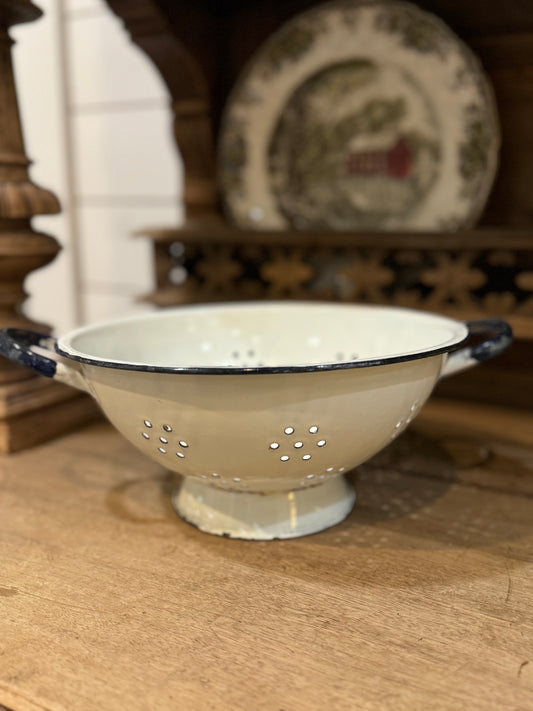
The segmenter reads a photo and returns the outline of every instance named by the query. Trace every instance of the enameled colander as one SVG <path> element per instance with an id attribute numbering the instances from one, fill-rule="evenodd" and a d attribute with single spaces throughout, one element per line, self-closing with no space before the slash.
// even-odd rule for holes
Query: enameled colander
<path id="1" fill-rule="evenodd" d="M 351 511 L 356 495 L 343 474 L 369 458 L 396 438 L 417 414 L 440 377 L 462 370 L 501 352 L 512 342 L 511 328 L 500 319 L 466 323 L 435 315 L 394 307 L 288 302 L 184 306 L 79 329 L 57 341 L 36 333 L 14 329 L 0 331 L 0 353 L 40 373 L 91 393 L 115 427 L 144 453 L 184 477 L 172 500 L 179 515 L 206 532 L 250 539 L 287 538 L 317 532 L 342 520 Z M 473 334 L 485 338 L 473 346 L 466 343 Z"/>

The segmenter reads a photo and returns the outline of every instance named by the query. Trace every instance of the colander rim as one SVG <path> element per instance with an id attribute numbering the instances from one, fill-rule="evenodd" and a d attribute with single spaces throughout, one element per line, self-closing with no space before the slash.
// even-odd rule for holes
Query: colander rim
<path id="1" fill-rule="evenodd" d="M 384 305 L 362 304 L 338 304 L 333 302 L 294 301 L 243 302 L 208 304 L 195 304 L 143 314 L 119 318 L 79 328 L 65 335 L 55 343 L 55 350 L 59 355 L 86 365 L 126 371 L 154 373 L 202 375 L 235 375 L 254 374 L 269 375 L 347 370 L 391 365 L 428 358 L 444 354 L 460 348 L 469 338 L 467 323 L 442 315 L 410 308 Z M 378 356 L 361 360 L 338 361 L 270 366 L 251 366 L 227 365 L 203 366 L 185 365 L 171 366 L 102 358 L 82 353 L 74 348 L 70 343 L 75 337 L 100 328 L 105 328 L 141 320 L 145 318 L 155 318 L 186 309 L 214 309 L 228 307 L 256 307 L 260 305 L 275 308 L 279 306 L 330 306 L 344 308 L 356 307 L 366 310 L 375 309 L 432 318 L 448 324 L 455 333 L 448 341 L 435 347 L 384 356 Z"/>

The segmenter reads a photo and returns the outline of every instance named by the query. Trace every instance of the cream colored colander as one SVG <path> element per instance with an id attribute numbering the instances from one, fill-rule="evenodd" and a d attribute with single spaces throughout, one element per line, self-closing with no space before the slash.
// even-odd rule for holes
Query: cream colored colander
<path id="1" fill-rule="evenodd" d="M 182 483 L 172 496 L 175 508 L 182 517 L 206 532 L 248 539 L 287 538 L 317 532 L 342 520 L 351 511 L 356 495 L 343 475 L 393 441 L 417 414 L 440 377 L 464 369 L 503 351 L 513 339 L 508 324 L 498 320 L 464 323 L 432 314 L 391 307 L 289 302 L 262 302 L 182 307 L 83 328 L 54 341 L 42 335 L 10 328 L 0 332 L 0 353 L 47 376 L 88 391 L 96 399 L 111 422 L 132 443 L 163 466 L 182 475 Z M 465 343 L 474 335 L 485 337 L 475 345 Z"/>

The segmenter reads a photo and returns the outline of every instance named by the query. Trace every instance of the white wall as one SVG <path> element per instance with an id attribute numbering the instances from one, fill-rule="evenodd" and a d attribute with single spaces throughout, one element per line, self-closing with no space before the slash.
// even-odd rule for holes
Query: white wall
<path id="1" fill-rule="evenodd" d="M 50 265 L 30 275 L 25 286 L 31 295 L 26 310 L 30 316 L 51 323 L 59 334 L 77 325 L 149 308 L 137 300 L 153 288 L 152 254 L 149 240 L 131 235 L 145 226 L 175 226 L 180 218 L 181 171 L 179 157 L 173 141 L 167 90 L 149 59 L 131 42 L 119 19 L 113 15 L 102 0 L 37 0 L 46 16 L 34 23 L 14 27 L 12 33 L 17 42 L 15 53 L 16 78 L 27 152 L 35 162 L 31 178 L 57 193 L 63 205 L 63 215 L 36 217 L 34 227 L 53 234 L 64 247 L 62 254 Z"/>

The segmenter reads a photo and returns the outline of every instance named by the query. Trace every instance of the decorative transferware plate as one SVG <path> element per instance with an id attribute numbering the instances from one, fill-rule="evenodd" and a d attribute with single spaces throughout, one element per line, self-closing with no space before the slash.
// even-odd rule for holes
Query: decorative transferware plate
<path id="1" fill-rule="evenodd" d="M 323 4 L 290 20 L 260 48 L 237 84 L 227 104 L 220 133 L 220 180 L 225 206 L 231 220 L 241 228 L 271 229 L 394 230 L 452 230 L 473 225 L 483 208 L 496 172 L 499 144 L 498 120 L 491 88 L 476 57 L 439 18 L 405 2 L 362 2 L 347 0 Z"/>

